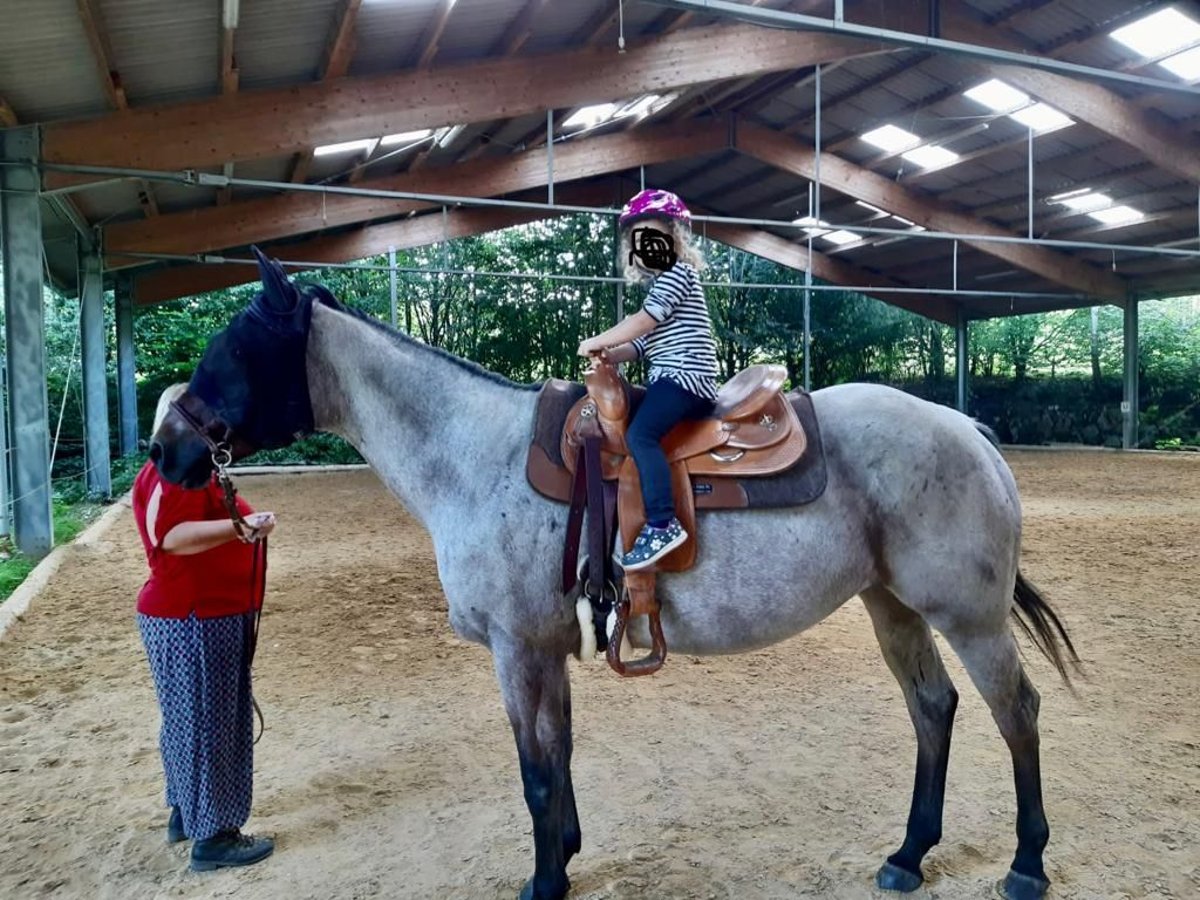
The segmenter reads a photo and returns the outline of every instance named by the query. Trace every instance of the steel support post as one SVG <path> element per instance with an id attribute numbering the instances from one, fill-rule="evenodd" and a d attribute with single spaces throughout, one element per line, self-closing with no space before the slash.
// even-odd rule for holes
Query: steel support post
<path id="1" fill-rule="evenodd" d="M 85 453 L 86 485 L 89 494 L 106 498 L 111 496 L 110 436 L 108 408 L 104 311 L 103 272 L 100 254 L 92 247 L 79 242 L 79 284 L 83 405 L 85 433 Z"/>
<path id="2" fill-rule="evenodd" d="M 969 320 L 964 310 L 960 307 L 957 312 L 955 349 L 956 347 L 956 409 L 964 414 L 968 412 L 969 339 Z"/>
<path id="3" fill-rule="evenodd" d="M 1124 376 L 1124 389 L 1121 407 L 1123 422 L 1122 445 L 1124 449 L 1136 449 L 1139 442 L 1139 326 L 1138 305 L 1136 299 L 1131 297 L 1126 304 L 1124 312 L 1123 346 Z"/>
<path id="4" fill-rule="evenodd" d="M 138 431 L 136 385 L 136 363 L 134 337 L 134 313 L 131 284 L 128 279 L 119 279 L 115 291 L 115 308 L 117 351 L 117 371 L 119 438 L 119 448 L 121 455 L 133 454 L 138 450 Z"/>
<path id="5" fill-rule="evenodd" d="M 51 505 L 48 408 L 45 374 L 41 225 L 38 192 L 40 184 L 36 163 L 40 156 L 39 132 L 34 125 L 0 131 L 0 195 L 0 251 L 2 255 L 5 304 L 9 418 L 11 439 L 11 476 L 13 532 L 17 549 L 33 557 L 45 556 L 53 544 Z"/>

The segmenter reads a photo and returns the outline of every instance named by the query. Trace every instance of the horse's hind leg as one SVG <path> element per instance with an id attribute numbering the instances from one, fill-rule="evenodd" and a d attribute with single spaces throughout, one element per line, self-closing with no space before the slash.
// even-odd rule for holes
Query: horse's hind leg
<path id="1" fill-rule="evenodd" d="M 1049 838 L 1049 829 L 1043 807 L 1037 721 L 1040 698 L 1023 671 L 1011 630 L 1006 622 L 988 633 L 974 633 L 968 629 L 946 631 L 946 638 L 962 661 L 988 706 L 1011 752 L 1017 800 L 1017 848 L 1014 861 L 1002 887 L 1009 900 L 1038 900 L 1044 896 L 1049 885 L 1043 866 L 1043 852 Z"/>
<path id="2" fill-rule="evenodd" d="M 535 873 L 520 892 L 519 900 L 562 900 L 570 890 L 565 863 L 579 847 L 579 828 L 569 771 L 571 744 L 569 712 L 570 706 L 565 655 L 521 645 L 497 642 L 492 648 L 496 670 L 505 705 L 516 740 L 525 800 L 532 819 L 535 850 Z"/>
<path id="3" fill-rule="evenodd" d="M 933 640 L 930 628 L 921 617 L 901 604 L 891 592 L 881 586 L 862 592 L 861 597 L 870 616 L 886 662 L 900 685 L 917 735 L 917 763 L 912 801 L 905 839 L 899 850 L 890 856 L 878 872 L 876 882 L 884 890 L 913 891 L 922 884 L 921 862 L 928 851 L 941 840 L 945 785 L 953 721 L 958 700 L 958 695 L 945 670 Z"/>

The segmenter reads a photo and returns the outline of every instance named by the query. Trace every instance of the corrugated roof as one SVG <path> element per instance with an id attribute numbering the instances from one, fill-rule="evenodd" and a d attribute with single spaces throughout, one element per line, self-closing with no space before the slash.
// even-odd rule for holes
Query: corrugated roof
<path id="1" fill-rule="evenodd" d="M 95 114 L 108 108 L 105 96 L 98 80 L 96 67 L 73 0 L 39 0 L 39 2 L 7 3 L 0 17 L 0 94 L 12 107 L 22 122 L 36 122 Z"/>
<path id="2" fill-rule="evenodd" d="M 1024 232 L 1026 211 L 1027 130 L 962 97 L 962 91 L 985 79 L 979 62 L 914 49 L 896 48 L 822 67 L 822 149 L 864 166 L 916 192 Z M 1195 236 L 1195 186 L 1152 164 L 1140 150 L 1083 123 L 1035 138 L 1035 229 L 1053 234 L 1087 234 L 1101 240 L 1154 243 Z M 122 85 L 132 107 L 218 94 L 221 3 L 190 0 L 95 0 Z M 0 94 L 25 122 L 100 115 L 111 109 L 73 0 L 6 1 L 0 40 Z M 243 3 L 234 46 L 242 91 L 303 84 L 318 78 L 343 0 L 257 0 Z M 1063 59 L 1114 69 L 1139 65 L 1133 53 L 1106 36 L 1111 29 L 1162 5 L 1158 0 L 1057 0 L 1036 4 L 1005 0 L 970 0 L 964 3 L 980 20 L 1033 46 L 1054 47 Z M 758 217 L 790 217 L 807 204 L 808 181 L 735 152 L 648 167 L 647 178 L 678 189 L 715 211 Z M 736 115 L 789 133 L 801 146 L 814 138 L 815 85 L 811 68 L 695 88 L 658 119 Z M 415 65 L 443 8 L 441 0 L 363 0 L 356 22 L 351 76 L 400 71 Z M 430 169 L 481 155 L 500 155 L 544 140 L 544 112 L 512 120 L 470 123 L 447 147 L 423 147 L 375 162 L 363 174 L 369 180 L 404 170 L 418 158 Z M 451 11 L 432 66 L 469 63 L 492 55 L 514 19 L 536 0 L 459 0 Z M 613 0 L 548 0 L 534 19 L 520 55 L 567 51 L 598 35 L 615 59 L 615 29 L 597 30 L 615 11 Z M 873 239 L 833 252 L 848 261 L 918 278 L 923 266 L 936 279 L 949 271 L 952 245 L 912 239 Z M 1110 230 L 1084 216 L 1066 215 L 1046 198 L 1072 187 L 1096 185 L 1148 214 L 1143 221 Z M 960 155 L 962 161 L 931 172 L 865 144 L 859 135 L 882 124 L 895 124 Z M 136 182 L 129 181 L 75 197 L 90 222 L 142 218 Z M 1184 130 L 1193 140 L 1200 123 L 1200 104 L 1195 97 L 1107 85 Z M 990 256 L 960 251 L 961 279 L 984 278 L 983 285 L 1053 286 L 1027 273 L 1012 273 Z M 624 8 L 627 45 L 634 48 L 678 20 L 678 12 L 631 2 Z M 152 188 L 161 213 L 201 208 L 217 203 L 216 189 L 166 184 Z M 825 185 L 821 215 L 844 225 L 868 222 L 872 213 Z M 293 156 L 237 163 L 235 176 L 285 181 L 292 172 Z M 308 181 L 337 181 L 361 156 L 314 158 L 308 170 Z M 1127 271 L 1176 274 L 1181 266 L 1176 260 L 1140 260 Z M 61 242 L 62 216 L 48 212 L 47 233 Z M 588 134 L 646 127 L 623 121 Z M 1074 256 L 1104 263 L 1104 252 L 1079 251 Z M 832 13 L 832 2 L 804 10 L 817 15 Z M 693 15 L 687 27 L 701 27 L 714 18 Z M 871 5 L 846 4 L 852 20 Z M 262 192 L 238 188 L 233 203 Z M 1161 68 L 1149 66 L 1144 74 L 1171 77 Z M 70 259 L 59 246 L 51 258 Z M 1190 266 L 1200 288 L 1200 267 Z"/>

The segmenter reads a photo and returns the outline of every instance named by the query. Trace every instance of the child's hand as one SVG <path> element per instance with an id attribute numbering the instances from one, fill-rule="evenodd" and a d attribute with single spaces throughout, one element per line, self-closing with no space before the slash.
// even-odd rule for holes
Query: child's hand
<path id="1" fill-rule="evenodd" d="M 589 338 L 580 343 L 578 349 L 577 354 L 584 357 L 601 355 L 605 347 L 595 338 Z"/>

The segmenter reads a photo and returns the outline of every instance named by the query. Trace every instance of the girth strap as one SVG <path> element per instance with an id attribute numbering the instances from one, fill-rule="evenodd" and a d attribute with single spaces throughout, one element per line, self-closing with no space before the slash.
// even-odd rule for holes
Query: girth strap
<path id="1" fill-rule="evenodd" d="M 563 593 L 569 593 L 578 583 L 578 556 L 582 535 L 582 526 L 585 510 L 588 519 L 587 562 L 583 592 L 592 604 L 593 622 L 598 647 L 603 650 L 607 644 L 606 620 L 615 600 L 615 590 L 606 593 L 606 589 L 614 580 L 611 552 L 615 534 L 615 519 L 617 495 L 616 485 L 602 480 L 600 452 L 602 441 L 599 436 L 588 436 L 583 441 L 578 453 L 570 503 L 562 569 Z"/>

